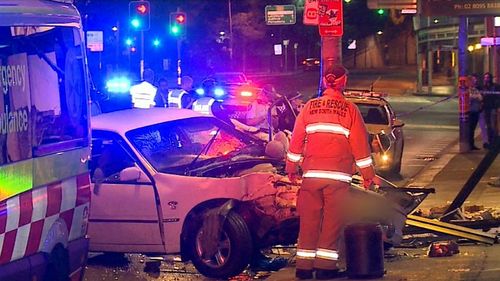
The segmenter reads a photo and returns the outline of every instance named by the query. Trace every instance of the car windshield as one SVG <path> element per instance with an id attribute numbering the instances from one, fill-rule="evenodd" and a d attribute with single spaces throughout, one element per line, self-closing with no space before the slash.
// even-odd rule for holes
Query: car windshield
<path id="1" fill-rule="evenodd" d="M 384 107 L 380 105 L 374 104 L 356 103 L 363 117 L 365 123 L 368 124 L 384 125 L 388 125 L 389 121 L 388 117 L 387 116 L 387 112 L 384 108 Z"/>
<path id="2" fill-rule="evenodd" d="M 215 161 L 219 158 L 239 151 L 252 144 L 251 140 L 228 125 L 212 117 L 197 117 L 161 123 L 129 131 L 126 135 L 129 140 L 132 144 L 146 159 L 157 171 L 168 173 L 182 173 L 189 169 Z"/>
<path id="3" fill-rule="evenodd" d="M 214 79 L 221 83 L 247 83 L 247 81 L 244 75 L 240 73 L 220 73 L 214 75 Z"/>

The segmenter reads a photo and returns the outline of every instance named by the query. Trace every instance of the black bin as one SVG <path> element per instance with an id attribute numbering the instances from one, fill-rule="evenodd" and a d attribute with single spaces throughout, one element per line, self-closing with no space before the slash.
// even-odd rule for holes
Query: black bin
<path id="1" fill-rule="evenodd" d="M 358 223 L 347 226 L 344 233 L 345 237 L 346 251 L 346 264 L 348 277 L 354 279 L 359 278 L 363 279 L 376 278 L 381 278 L 384 274 L 384 252 L 381 225 L 373 223 Z"/>

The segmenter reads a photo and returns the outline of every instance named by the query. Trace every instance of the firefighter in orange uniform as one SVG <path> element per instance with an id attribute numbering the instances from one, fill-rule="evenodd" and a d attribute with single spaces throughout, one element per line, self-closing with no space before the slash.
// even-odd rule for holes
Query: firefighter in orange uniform
<path id="1" fill-rule="evenodd" d="M 311 279 L 315 270 L 316 279 L 322 280 L 340 277 L 342 273 L 338 269 L 337 264 L 339 257 L 337 242 L 343 227 L 342 218 L 339 212 L 339 207 L 345 199 L 348 192 L 352 176 L 358 168 L 364 179 L 364 187 L 368 188 L 372 185 L 375 174 L 372 162 L 368 139 L 368 134 L 361 114 L 356 106 L 344 98 L 343 93 L 347 80 L 347 70 L 341 66 L 333 66 L 326 70 L 323 77 L 323 85 L 325 89 L 321 97 L 308 101 L 296 120 L 287 156 L 286 170 L 291 181 L 297 182 L 299 163 L 302 169 L 303 182 L 298 197 L 298 210 L 300 218 L 300 228 L 296 260 L 296 278 L 301 279 Z"/>

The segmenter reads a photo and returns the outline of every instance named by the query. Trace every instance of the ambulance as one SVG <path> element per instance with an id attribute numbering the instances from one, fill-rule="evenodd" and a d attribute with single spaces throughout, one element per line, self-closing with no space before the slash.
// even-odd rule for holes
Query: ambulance
<path id="1" fill-rule="evenodd" d="M 90 185 L 88 167 L 90 152 L 89 99 L 88 74 L 80 15 L 70 1 L 24 0 L 1 0 L 0 5 L 0 202 L 0 280 L 41 280 L 46 281 L 81 280 L 88 250 L 87 227 L 90 197 Z"/>

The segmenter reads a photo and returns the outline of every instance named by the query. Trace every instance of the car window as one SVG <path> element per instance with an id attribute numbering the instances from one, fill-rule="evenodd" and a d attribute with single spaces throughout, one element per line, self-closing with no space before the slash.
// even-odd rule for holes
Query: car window
<path id="1" fill-rule="evenodd" d="M 227 125 L 214 118 L 208 117 L 198 117 L 162 123 L 130 131 L 126 135 L 129 140 L 134 146 L 149 162 L 157 171 L 180 174 L 184 172 L 198 156 L 197 163 L 202 164 L 233 152 L 240 151 L 252 142 L 246 137 Z"/>
<path id="2" fill-rule="evenodd" d="M 120 172 L 129 167 L 134 167 L 136 162 L 128 152 L 124 148 L 124 142 L 117 134 L 93 132 L 92 143 L 92 155 L 90 163 L 90 170 L 93 183 L 97 180 L 102 182 L 113 183 L 120 182 Z"/>
<path id="3" fill-rule="evenodd" d="M 357 105 L 363 117 L 364 121 L 366 124 L 387 125 L 389 122 L 387 115 L 387 111 L 383 108 L 385 107 L 375 104 L 363 104 L 359 103 L 355 105 Z"/>

